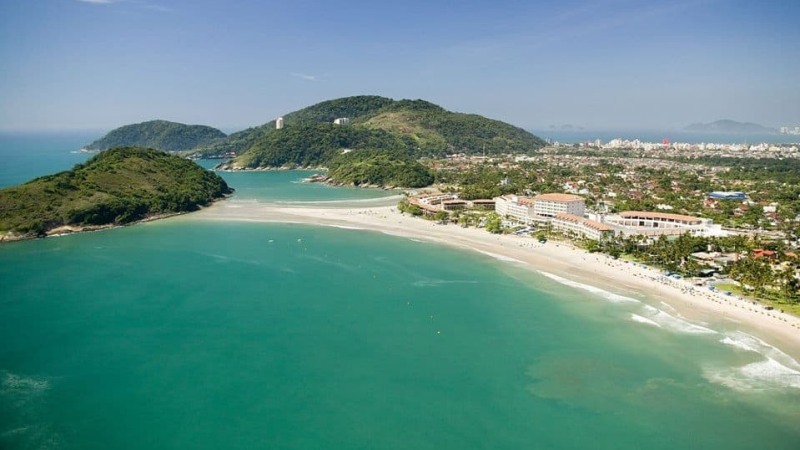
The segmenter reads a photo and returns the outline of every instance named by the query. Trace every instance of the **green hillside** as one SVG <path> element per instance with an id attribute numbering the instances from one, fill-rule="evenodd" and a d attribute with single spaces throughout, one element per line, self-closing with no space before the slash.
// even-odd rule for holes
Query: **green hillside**
<path id="1" fill-rule="evenodd" d="M 188 125 L 160 120 L 155 120 L 146 122 L 124 126 L 113 130 L 101 138 L 86 146 L 86 150 L 96 150 L 100 151 L 120 147 L 143 147 L 166 151 L 184 151 L 211 145 L 226 138 L 226 135 L 219 130 L 211 127 L 200 125 Z"/>
<path id="2" fill-rule="evenodd" d="M 284 129 L 274 130 L 274 122 L 233 135 L 216 146 L 216 151 L 235 150 L 239 155 L 227 167 L 240 168 L 328 166 L 333 158 L 345 149 L 358 150 L 379 150 L 405 157 L 416 158 L 428 156 L 441 156 L 453 153 L 482 154 L 527 153 L 537 150 L 546 144 L 543 140 L 517 127 L 498 121 L 471 114 L 455 113 L 423 100 L 395 100 L 374 96 L 355 96 L 323 102 L 286 115 Z M 345 116 L 351 120 L 351 125 L 345 126 L 332 125 L 332 120 Z"/>
<path id="3" fill-rule="evenodd" d="M 376 151 L 362 150 L 334 156 L 329 165 L 329 177 L 338 184 L 358 186 L 382 186 L 415 188 L 427 186 L 433 183 L 434 177 L 429 169 L 412 158 L 383 151 Z"/>
<path id="4" fill-rule="evenodd" d="M 22 185 L 0 190 L 0 234 L 11 232 L 32 237 L 42 235 L 48 231 L 64 225 L 80 226 L 130 223 L 153 215 L 191 211 L 231 192 L 223 179 L 188 160 L 152 149 L 134 148 L 116 148 L 101 153 L 71 170 L 35 179 Z"/>

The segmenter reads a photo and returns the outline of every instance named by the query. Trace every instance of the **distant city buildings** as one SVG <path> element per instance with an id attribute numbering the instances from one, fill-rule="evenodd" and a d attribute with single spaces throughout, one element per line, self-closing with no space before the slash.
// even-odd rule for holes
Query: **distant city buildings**
<path id="1" fill-rule="evenodd" d="M 275 128 L 279 130 L 284 128 L 284 118 L 282 117 L 278 117 L 275 122 Z"/>
<path id="2" fill-rule="evenodd" d="M 795 135 L 800 135 L 800 126 L 782 126 L 784 127 L 780 127 L 780 133 L 782 134 Z"/>

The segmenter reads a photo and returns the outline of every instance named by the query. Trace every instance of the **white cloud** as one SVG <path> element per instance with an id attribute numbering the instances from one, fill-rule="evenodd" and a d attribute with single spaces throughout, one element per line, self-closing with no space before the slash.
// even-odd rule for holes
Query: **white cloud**
<path id="1" fill-rule="evenodd" d="M 315 76 L 316 75 L 311 75 L 300 73 L 291 73 L 290 75 L 297 78 L 308 81 L 318 81 L 319 77 Z"/>

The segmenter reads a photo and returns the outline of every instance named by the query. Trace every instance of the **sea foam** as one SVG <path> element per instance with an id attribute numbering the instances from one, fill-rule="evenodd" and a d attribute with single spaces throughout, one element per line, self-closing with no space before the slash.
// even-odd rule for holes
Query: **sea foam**
<path id="1" fill-rule="evenodd" d="M 523 261 L 503 255 L 481 250 L 476 250 L 480 253 L 505 262 L 511 262 L 519 264 L 528 264 Z"/>
<path id="2" fill-rule="evenodd" d="M 740 331 L 728 333 L 719 342 L 742 351 L 757 353 L 765 358 L 763 360 L 732 368 L 708 368 L 703 372 L 707 379 L 737 390 L 757 390 L 773 388 L 791 388 L 800 389 L 800 364 L 790 356 L 773 346 L 756 337 Z"/>
<path id="3" fill-rule="evenodd" d="M 720 342 L 734 347 L 743 350 L 757 353 L 769 359 L 771 359 L 793 370 L 800 371 L 800 364 L 790 356 L 779 349 L 752 335 L 739 331 L 735 331 L 727 334 Z"/>
<path id="4" fill-rule="evenodd" d="M 645 317 L 635 314 L 631 314 L 631 319 L 632 321 L 661 328 L 661 325 L 654 321 Z"/>
<path id="5" fill-rule="evenodd" d="M 544 271 L 539 271 L 539 273 L 555 281 L 568 286 L 590 292 L 600 297 L 613 303 L 640 303 L 640 301 L 635 299 L 617 294 L 589 285 L 570 280 Z"/>

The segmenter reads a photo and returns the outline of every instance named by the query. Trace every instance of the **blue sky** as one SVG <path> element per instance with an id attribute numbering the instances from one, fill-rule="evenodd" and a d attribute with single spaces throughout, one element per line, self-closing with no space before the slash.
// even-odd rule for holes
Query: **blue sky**
<path id="1" fill-rule="evenodd" d="M 398 98 L 424 98 L 451 110 L 481 114 L 530 129 L 545 129 L 552 125 L 571 124 L 593 129 L 667 129 L 725 118 L 776 126 L 800 123 L 800 2 L 711 0 L 671 1 L 598 0 L 594 1 L 360 1 L 65 0 L 0 0 L 0 130 L 106 129 L 155 118 L 212 125 L 229 131 L 268 122 L 274 117 L 320 101 L 349 95 L 372 94 Z"/>

